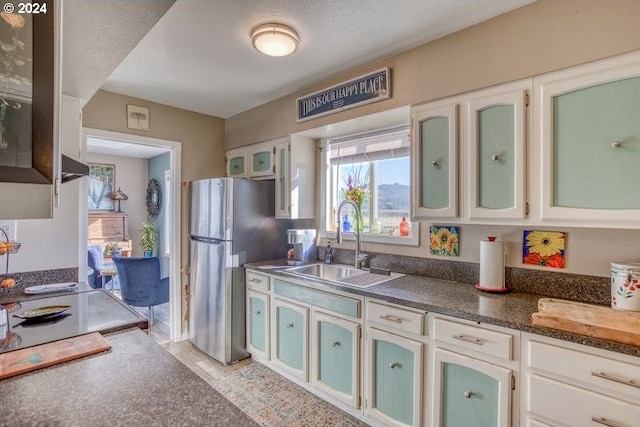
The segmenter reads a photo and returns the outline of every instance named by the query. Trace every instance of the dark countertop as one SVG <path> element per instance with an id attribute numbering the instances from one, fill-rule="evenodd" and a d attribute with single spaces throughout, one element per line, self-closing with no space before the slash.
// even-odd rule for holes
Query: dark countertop
<path id="1" fill-rule="evenodd" d="M 492 294 L 479 291 L 471 284 L 448 281 L 427 277 L 407 275 L 376 285 L 365 288 L 357 288 L 297 277 L 284 272 L 285 262 L 281 260 L 245 264 L 246 268 L 292 280 L 304 281 L 305 285 L 320 289 L 332 289 L 378 299 L 430 312 L 443 314 L 468 320 L 500 326 L 560 339 L 640 357 L 640 347 L 631 346 L 610 341 L 533 325 L 531 315 L 538 311 L 538 301 L 543 295 L 520 292 L 512 292 L 504 294 Z"/>
<path id="2" fill-rule="evenodd" d="M 133 328 L 105 335 L 106 340 L 113 346 L 110 351 L 0 381 L 4 404 L 0 426 L 135 426 L 254 426 L 258 425 L 204 381 L 139 329 Z"/>

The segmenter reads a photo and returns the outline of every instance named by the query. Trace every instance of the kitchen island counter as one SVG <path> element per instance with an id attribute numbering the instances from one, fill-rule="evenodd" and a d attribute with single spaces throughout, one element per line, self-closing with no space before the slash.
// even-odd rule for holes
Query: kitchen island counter
<path id="1" fill-rule="evenodd" d="M 253 426 L 257 424 L 137 327 L 104 335 L 111 347 L 110 351 L 30 373 L 0 381 L 0 386 L 5 403 L 0 426 L 24 426 L 39 425 L 62 426 L 121 426 L 128 425 L 163 426 L 220 426 L 224 425 Z"/>

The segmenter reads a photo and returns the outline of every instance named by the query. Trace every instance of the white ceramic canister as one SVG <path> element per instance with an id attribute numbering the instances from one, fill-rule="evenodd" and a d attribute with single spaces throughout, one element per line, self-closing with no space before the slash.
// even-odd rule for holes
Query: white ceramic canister
<path id="1" fill-rule="evenodd" d="M 632 262 L 616 262 L 611 264 L 611 307 L 615 309 L 635 311 L 640 311 L 640 263 Z"/>

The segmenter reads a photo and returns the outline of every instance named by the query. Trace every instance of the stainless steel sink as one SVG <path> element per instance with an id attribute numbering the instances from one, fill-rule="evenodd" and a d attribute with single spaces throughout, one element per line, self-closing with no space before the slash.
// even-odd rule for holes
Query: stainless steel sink
<path id="1" fill-rule="evenodd" d="M 354 287 L 363 288 L 379 284 L 404 275 L 397 273 L 392 273 L 388 275 L 374 274 L 369 272 L 344 265 L 326 264 L 320 263 L 289 268 L 284 271 L 295 276 L 318 279 L 324 281 Z"/>
<path id="2" fill-rule="evenodd" d="M 294 274 L 310 276 L 317 278 L 335 281 L 352 275 L 363 274 L 365 271 L 342 265 L 328 264 L 311 264 L 287 269 L 286 271 Z"/>

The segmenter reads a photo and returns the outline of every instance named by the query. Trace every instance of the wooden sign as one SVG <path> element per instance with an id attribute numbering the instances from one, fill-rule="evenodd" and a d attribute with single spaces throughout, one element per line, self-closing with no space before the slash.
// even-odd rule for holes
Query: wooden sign
<path id="1" fill-rule="evenodd" d="M 390 71 L 388 67 L 331 87 L 297 99 L 297 122 L 300 122 L 374 102 L 390 98 Z"/>

